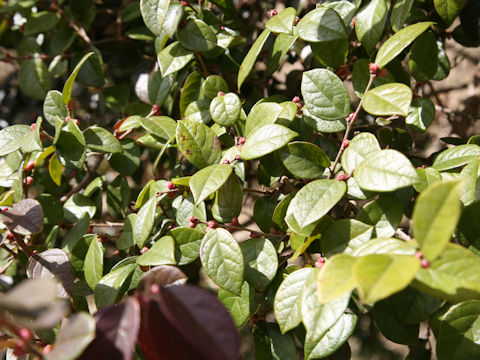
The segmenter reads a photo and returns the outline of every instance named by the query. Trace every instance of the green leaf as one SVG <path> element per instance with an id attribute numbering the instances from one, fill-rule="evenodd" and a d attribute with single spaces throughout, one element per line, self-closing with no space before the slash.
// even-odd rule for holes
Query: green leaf
<path id="1" fill-rule="evenodd" d="M 294 7 L 289 7 L 279 12 L 279 13 L 268 20 L 265 26 L 267 29 L 274 33 L 279 33 L 292 34 L 294 22 L 296 17 L 296 11 Z"/>
<path id="2" fill-rule="evenodd" d="M 123 150 L 123 153 L 116 153 L 112 154 L 109 160 L 111 166 L 114 170 L 119 172 L 122 176 L 130 176 L 137 170 L 140 165 L 141 161 L 141 155 L 139 147 L 133 139 L 129 138 L 124 139 L 120 140 Z"/>
<path id="3" fill-rule="evenodd" d="M 278 259 L 276 250 L 273 244 L 268 239 L 260 238 L 252 238 L 239 244 L 242 251 L 245 265 L 245 280 L 247 281 L 253 286 L 260 290 L 265 290 L 277 273 L 278 263 Z"/>
<path id="4" fill-rule="evenodd" d="M 229 312 L 233 319 L 235 327 L 241 327 L 249 318 L 254 299 L 254 291 L 248 283 L 244 282 L 242 286 L 241 293 L 237 295 L 221 288 L 218 293 L 218 297 L 220 301 L 225 307 Z"/>
<path id="5" fill-rule="evenodd" d="M 391 25 L 393 30 L 397 32 L 402 29 L 407 19 L 410 14 L 410 11 L 415 0 L 397 0 L 394 4 L 391 15 L 390 20 Z"/>
<path id="6" fill-rule="evenodd" d="M 459 245 L 453 244 L 448 244 L 439 257 L 432 261 L 429 267 L 425 269 L 420 269 L 415 280 L 412 284 L 416 289 L 427 294 L 452 302 L 458 302 L 473 299 L 477 299 L 480 295 L 480 259 L 468 250 Z"/>
<path id="7" fill-rule="evenodd" d="M 68 253 L 72 253 L 76 245 L 81 238 L 88 232 L 91 217 L 88 213 L 84 213 L 80 218 L 78 222 L 70 229 L 62 241 L 61 248 Z"/>
<path id="8" fill-rule="evenodd" d="M 243 83 L 251 71 L 256 61 L 257 56 L 259 55 L 265 43 L 271 32 L 266 28 L 258 37 L 252 46 L 243 60 L 238 73 L 237 82 L 237 86 L 239 90 Z"/>
<path id="9" fill-rule="evenodd" d="M 26 36 L 34 35 L 40 33 L 44 33 L 54 29 L 60 20 L 61 19 L 60 14 L 56 12 L 44 11 L 40 11 L 35 13 L 32 13 L 25 25 L 24 34 Z"/>
<path id="10" fill-rule="evenodd" d="M 180 70 L 188 64 L 194 57 L 194 53 L 192 51 L 185 49 L 178 41 L 171 44 L 162 50 L 157 54 L 157 58 L 161 72 L 163 77 L 165 77 Z"/>
<path id="11" fill-rule="evenodd" d="M 309 277 L 316 269 L 314 268 L 303 268 L 292 273 L 285 278 L 278 289 L 275 297 L 274 306 L 275 317 L 282 333 L 284 333 L 298 326 L 302 320 L 301 311 L 301 303 L 305 286 Z"/>
<path id="12" fill-rule="evenodd" d="M 442 300 L 420 292 L 419 292 L 410 286 L 402 291 L 391 296 L 387 301 L 391 303 L 393 312 L 399 320 L 400 319 L 405 324 L 419 324 L 427 319 L 439 309 L 444 303 Z"/>
<path id="13" fill-rule="evenodd" d="M 226 182 L 232 172 L 232 168 L 230 165 L 222 164 L 217 164 L 215 165 L 211 165 L 195 173 L 190 180 L 190 186 L 196 205 L 197 205 L 214 193 Z"/>
<path id="14" fill-rule="evenodd" d="M 420 268 L 420 261 L 413 256 L 403 255 L 397 255 L 376 254 L 359 257 L 353 268 L 353 276 L 361 297 L 367 303 L 372 303 L 385 298 L 401 290 L 410 284 Z"/>
<path id="15" fill-rule="evenodd" d="M 420 181 L 414 185 L 415 190 L 420 193 L 421 192 L 426 189 L 429 185 L 437 181 L 442 181 L 442 177 L 440 173 L 436 170 L 430 167 L 424 169 L 422 168 L 416 169 L 417 173 L 419 177 Z"/>
<path id="16" fill-rule="evenodd" d="M 199 99 L 201 89 L 202 81 L 202 77 L 199 72 L 195 71 L 190 74 L 185 81 L 182 91 L 181 91 L 179 104 L 180 110 L 181 115 L 184 116 L 185 111 L 187 107 L 190 103 L 195 101 Z M 214 96 L 218 95 L 216 91 Z"/>
<path id="17" fill-rule="evenodd" d="M 283 165 L 290 173 L 296 177 L 306 179 L 312 179 L 320 177 L 323 173 L 326 167 L 330 167 L 331 161 L 321 148 L 309 142 L 292 142 L 279 151 L 279 157 Z"/>
<path id="18" fill-rule="evenodd" d="M 147 266 L 170 265 L 174 265 L 176 264 L 174 252 L 174 245 L 175 247 L 174 239 L 170 236 L 163 236 L 153 244 L 151 248 L 137 258 L 136 263 L 141 266 Z"/>
<path id="19" fill-rule="evenodd" d="M 298 191 L 290 203 L 287 212 L 287 217 L 292 214 L 296 220 L 299 226 L 303 228 L 315 222 L 327 214 L 330 210 L 342 198 L 346 191 L 346 183 L 335 180 L 329 180 L 323 179 L 311 182 Z"/>
<path id="20" fill-rule="evenodd" d="M 235 294 L 240 294 L 244 281 L 244 262 L 241 250 L 237 242 L 227 230 L 219 228 L 208 231 L 202 241 L 200 252 L 200 258 L 204 269 L 207 274 L 217 285 L 226 290 Z"/>
<path id="21" fill-rule="evenodd" d="M 438 66 L 438 49 L 436 37 L 431 31 L 427 31 L 418 37 L 413 44 L 410 52 L 409 63 L 409 67 L 412 74 L 416 80 L 424 82 L 433 78 L 437 72 Z M 425 56 L 425 52 L 429 54 L 429 56 Z"/>
<path id="22" fill-rule="evenodd" d="M 354 173 L 354 177 L 360 187 L 366 190 L 381 192 L 387 192 L 410 186 L 419 181 L 418 176 L 414 168 L 406 156 L 395 150 L 384 150 L 370 153 L 357 167 Z"/>
<path id="23" fill-rule="evenodd" d="M 301 311 L 302 321 L 311 341 L 320 340 L 326 333 L 338 320 L 343 314 L 347 307 L 350 297 L 350 293 L 327 304 L 319 303 L 317 294 L 316 285 L 318 269 L 310 274 L 309 279 L 307 279 L 303 293 L 303 297 L 301 301 Z"/>
<path id="24" fill-rule="evenodd" d="M 180 3 L 170 3 L 170 6 L 168 7 L 168 11 L 163 22 L 162 31 L 167 34 L 171 38 L 173 38 L 182 19 L 184 14 L 184 6 Z"/>
<path id="25" fill-rule="evenodd" d="M 43 105 L 43 111 L 45 119 L 54 127 L 57 123 L 57 116 L 62 120 L 68 116 L 68 110 L 66 106 L 63 102 L 62 95 L 63 94 L 56 90 L 50 90 L 46 95 Z"/>
<path id="26" fill-rule="evenodd" d="M 200 122 L 206 124 L 210 123 L 212 119 L 211 120 L 210 107 L 210 101 L 205 99 L 199 99 L 194 101 L 189 104 L 185 110 L 185 120 L 195 122 Z"/>
<path id="27" fill-rule="evenodd" d="M 239 98 L 235 93 L 229 93 L 221 96 L 217 96 L 211 101 L 210 106 L 210 113 L 213 121 L 223 126 L 233 126 L 237 121 L 240 117 L 241 107 L 241 102 Z"/>
<path id="28" fill-rule="evenodd" d="M 172 85 L 172 78 L 168 76 L 163 78 L 160 71 L 156 71 L 151 76 L 148 81 L 148 99 L 151 105 L 155 105 L 162 106 L 165 101 L 170 93 Z"/>
<path id="29" fill-rule="evenodd" d="M 321 246 L 322 254 L 327 258 L 337 253 L 341 253 L 350 254 L 353 249 L 370 240 L 373 232 L 373 226 L 361 222 L 353 219 L 340 219 L 331 224 L 322 234 L 320 245 Z"/>
<path id="30" fill-rule="evenodd" d="M 376 200 L 369 203 L 361 209 L 357 216 L 357 220 L 367 224 L 375 226 L 376 237 L 387 238 L 393 236 L 402 219 L 403 213 L 403 207 L 398 198 L 386 196 L 382 196 Z"/>
<path id="31" fill-rule="evenodd" d="M 276 38 L 272 49 L 269 53 L 267 63 L 267 73 L 270 77 L 274 72 L 278 70 L 281 64 L 284 60 L 285 56 L 290 48 L 291 48 L 297 39 L 297 35 L 290 35 L 283 33 L 279 33 Z"/>
<path id="32" fill-rule="evenodd" d="M 213 131 L 207 126 L 201 123 L 184 120 L 178 122 L 176 133 L 176 139 L 179 149 L 186 158 L 189 161 L 198 168 L 203 168 L 216 163 L 221 159 L 221 146 L 220 142 Z"/>
<path id="33" fill-rule="evenodd" d="M 247 118 L 245 125 L 245 136 L 247 137 L 255 131 L 265 125 L 274 124 L 278 119 L 284 110 L 284 109 L 280 104 L 269 102 L 262 102 L 256 104 L 250 111 Z"/>
<path id="34" fill-rule="evenodd" d="M 297 26 L 298 33 L 299 37 L 306 41 L 313 42 L 324 42 L 348 38 L 348 34 L 342 19 L 336 11 L 330 8 L 325 7 L 321 7 L 307 13 L 300 21 Z"/>
<path id="35" fill-rule="evenodd" d="M 26 137 L 31 131 L 30 127 L 26 125 L 12 125 L 0 130 L 0 156 L 3 156 L 15 151 L 21 147 Z"/>
<path id="36" fill-rule="evenodd" d="M 305 101 L 305 106 L 310 113 L 315 116 L 325 120 L 334 120 L 344 118 L 350 113 L 350 99 L 347 91 L 341 79 L 331 71 L 324 69 L 315 69 L 303 73 L 301 87 L 302 95 Z"/>
<path id="37" fill-rule="evenodd" d="M 421 23 L 414 24 L 402 29 L 385 41 L 380 48 L 375 59 L 375 63 L 381 68 L 385 66 L 404 50 L 406 48 L 419 36 L 425 31 L 432 25 L 435 24 L 432 22 L 419 22 Z"/>
<path id="38" fill-rule="evenodd" d="M 153 228 L 155 220 L 156 210 L 158 198 L 155 196 L 148 200 L 142 207 L 139 211 L 133 229 L 133 237 L 139 249 L 142 249 L 145 243 L 149 237 Z"/>
<path id="39" fill-rule="evenodd" d="M 77 358 L 92 341 L 95 337 L 95 329 L 96 325 L 95 320 L 91 315 L 83 312 L 75 313 L 69 318 L 63 320 L 54 344 L 54 347 L 52 351 L 45 355 L 45 360 L 72 360 Z"/>
<path id="40" fill-rule="evenodd" d="M 120 250 L 125 250 L 131 248 L 135 243 L 133 237 L 133 228 L 136 221 L 137 215 L 136 213 L 131 213 L 126 217 L 124 221 L 124 225 L 122 233 L 116 242 L 116 247 Z"/>
<path id="41" fill-rule="evenodd" d="M 420 249 L 427 260 L 431 261 L 438 257 L 450 240 L 460 217 L 462 208 L 460 197 L 462 189 L 465 184 L 464 179 L 442 182 L 437 182 L 431 185 L 419 195 L 416 201 L 412 216 L 413 226 L 413 233 L 420 246 Z"/>
<path id="42" fill-rule="evenodd" d="M 131 191 L 128 182 L 126 178 L 120 175 L 119 175 L 108 185 L 106 191 L 107 199 L 106 199 L 108 211 L 114 216 L 118 218 L 124 219 L 126 217 L 126 213 L 130 200 Z"/>
<path id="43" fill-rule="evenodd" d="M 221 76 L 217 75 L 209 75 L 201 86 L 201 89 L 206 98 L 210 99 L 214 99 L 220 91 L 227 93 L 229 92 L 228 84 L 226 82 Z"/>
<path id="44" fill-rule="evenodd" d="M 465 4 L 466 0 L 433 0 L 435 9 L 447 26 L 451 25 L 455 19 L 460 13 Z"/>
<path id="45" fill-rule="evenodd" d="M 348 54 L 349 47 L 349 43 L 348 38 L 345 38 L 336 40 L 323 42 L 310 43 L 313 53 L 315 57 L 322 65 L 330 67 L 337 68 L 344 64 L 346 58 Z"/>
<path id="46" fill-rule="evenodd" d="M 211 28 L 203 21 L 198 19 L 193 19 L 195 20 L 188 21 L 186 25 L 177 31 L 177 38 L 182 46 L 187 49 L 197 52 L 205 52 L 211 50 L 215 48 L 217 39 L 215 34 Z"/>
<path id="47" fill-rule="evenodd" d="M 64 215 L 66 220 L 72 223 L 79 221 L 87 212 L 92 219 L 95 214 L 96 210 L 95 203 L 89 198 L 81 194 L 74 194 L 65 202 L 64 207 Z"/>
<path id="48" fill-rule="evenodd" d="M 116 137 L 103 127 L 93 126 L 84 130 L 83 134 L 85 138 L 86 145 L 90 150 L 108 153 L 124 152 L 120 142 L 118 141 Z"/>
<path id="49" fill-rule="evenodd" d="M 362 161 L 369 155 L 373 153 L 381 150 L 380 146 L 377 139 L 373 134 L 366 132 L 362 132 L 354 137 L 350 142 L 348 146 L 343 153 L 341 159 L 342 168 L 349 174 L 353 173 L 353 172 Z"/>
<path id="50" fill-rule="evenodd" d="M 224 223 L 232 221 L 232 219 L 239 216 L 242 208 L 243 200 L 243 185 L 236 175 L 231 174 L 227 180 L 217 191 L 214 202 L 211 209 L 213 217 L 218 221 Z"/>
<path id="51" fill-rule="evenodd" d="M 282 334 L 277 324 L 270 322 L 259 321 L 253 329 L 255 359 L 259 359 L 272 360 L 276 359 L 289 360 L 296 360 L 297 358 L 295 341 L 290 333 Z"/>
<path id="52" fill-rule="evenodd" d="M 353 314 L 343 314 L 333 326 L 319 339 L 313 339 L 308 332 L 305 341 L 305 355 L 307 360 L 320 358 L 324 358 L 332 354 L 344 344 L 351 336 L 355 328 L 357 320 L 357 316 Z"/>
<path id="53" fill-rule="evenodd" d="M 299 134 L 283 126 L 275 124 L 269 124 L 261 127 L 254 131 L 247 139 L 241 150 L 241 157 L 245 160 L 250 160 L 258 158 L 271 153 L 281 148 L 294 138 Z"/>
<path id="54" fill-rule="evenodd" d="M 339 298 L 350 292 L 354 289 L 355 285 L 353 277 L 353 267 L 357 260 L 355 257 L 343 254 L 338 254 L 327 260 L 320 270 L 317 280 L 317 289 L 318 299 L 321 304 L 326 304 Z"/>
<path id="55" fill-rule="evenodd" d="M 408 345 L 414 345 L 418 343 L 419 331 L 419 324 L 408 324 L 404 323 L 404 318 L 400 318 L 396 316 L 393 303 L 392 304 L 391 297 L 375 304 L 373 308 L 373 314 L 376 326 L 387 339 L 396 343 Z M 392 295 L 394 296 L 399 294 L 399 293 Z"/>
<path id="56" fill-rule="evenodd" d="M 88 58 L 94 54 L 94 52 L 90 52 L 85 55 L 82 58 L 76 65 L 73 71 L 70 75 L 65 83 L 65 84 L 62 91 L 62 99 L 65 105 L 68 105 L 71 99 L 71 94 L 74 82 L 80 70 L 83 65 L 88 59 Z"/>
<path id="57" fill-rule="evenodd" d="M 382 85 L 368 91 L 363 98 L 363 106 L 366 111 L 374 115 L 382 116 L 397 115 L 407 116 L 409 111 L 413 96 L 412 91 L 408 86 L 398 83 L 391 83 L 389 84 Z"/>
<path id="58" fill-rule="evenodd" d="M 357 37 L 369 55 L 372 53 L 382 36 L 385 26 L 390 5 L 390 0 L 372 0 L 357 13 L 355 25 L 355 29 Z"/>
<path id="59" fill-rule="evenodd" d="M 199 256 L 200 247 L 204 234 L 202 231 L 188 227 L 178 227 L 169 231 L 167 235 L 171 236 L 175 242 L 175 258 L 178 265 L 185 265 L 190 263 L 197 259 Z"/>
<path id="60" fill-rule="evenodd" d="M 85 259 L 84 266 L 84 273 L 85 279 L 87 283 L 91 289 L 95 289 L 97 284 L 103 276 L 103 248 L 101 244 L 96 237 L 95 237 L 90 243 Z"/>
<path id="61" fill-rule="evenodd" d="M 434 334 L 437 340 L 436 352 L 439 360 L 454 359 L 475 359 L 478 355 L 480 348 L 480 342 L 477 335 L 480 330 L 480 301 L 476 300 L 472 300 L 451 306 L 446 313 L 440 317 L 440 328 L 439 333 Z"/>
<path id="62" fill-rule="evenodd" d="M 438 171 L 443 171 L 453 169 L 464 165 L 468 163 L 474 159 L 480 157 L 480 146 L 473 144 L 466 144 L 464 145 L 459 145 L 445 150 L 438 154 L 433 163 L 433 168 Z"/>
<path id="63" fill-rule="evenodd" d="M 460 198 L 462 202 L 465 206 L 469 205 L 477 200 L 477 190 L 479 174 L 480 163 L 480 159 L 478 158 L 473 160 L 463 168 L 460 174 L 467 179 L 460 194 Z"/>
<path id="64" fill-rule="evenodd" d="M 400 255 L 406 255 L 413 256 L 417 252 L 417 248 L 418 244 L 414 241 L 406 242 L 402 240 L 395 238 L 376 238 L 364 243 L 353 250 L 351 255 L 356 257 L 377 254 Z"/>
<path id="65" fill-rule="evenodd" d="M 86 143 L 85 138 L 81 131 L 74 121 L 69 121 L 61 130 L 58 138 L 55 144 L 56 153 L 61 164 L 69 168 L 78 169 L 82 169 L 85 160 L 86 152 Z"/>
<path id="66" fill-rule="evenodd" d="M 153 134 L 161 138 L 166 141 L 170 141 L 169 140 L 176 135 L 177 122 L 169 117 L 165 116 L 150 116 L 152 117 L 147 117 L 143 119 L 142 123 L 142 127 Z"/>
<path id="67" fill-rule="evenodd" d="M 428 98 L 416 98 L 412 101 L 409 112 L 405 120 L 407 125 L 408 125 L 415 130 L 424 132 L 431 124 L 435 117 L 435 107 L 432 101 Z"/>
<path id="68" fill-rule="evenodd" d="M 162 27 L 166 17 L 170 3 L 170 0 L 140 0 L 140 8 L 142 17 L 146 25 L 151 32 L 156 36 L 160 36 L 162 31 Z"/>
<path id="69" fill-rule="evenodd" d="M 35 54 L 32 59 L 23 60 L 20 65 L 18 76 L 19 86 L 23 93 L 28 96 L 38 100 L 42 100 L 45 98 L 52 86 L 47 67 L 38 54 Z"/>
<path id="70" fill-rule="evenodd" d="M 123 294 L 123 292 L 127 290 L 124 285 L 131 276 L 137 267 L 137 264 L 129 259 L 135 260 L 135 258 L 127 258 L 125 263 L 121 264 L 114 268 L 100 280 L 95 288 L 94 293 L 96 305 L 99 309 L 113 304 L 118 301 Z"/>

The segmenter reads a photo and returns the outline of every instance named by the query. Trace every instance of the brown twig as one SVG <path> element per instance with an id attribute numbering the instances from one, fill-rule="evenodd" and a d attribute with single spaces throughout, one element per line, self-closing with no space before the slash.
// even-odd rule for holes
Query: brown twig
<path id="1" fill-rule="evenodd" d="M 103 154 L 101 157 L 97 157 L 97 159 L 94 165 L 91 170 L 87 164 L 86 166 L 87 172 L 84 178 L 66 194 L 65 195 L 61 197 L 60 202 L 63 204 L 74 194 L 78 192 L 88 185 L 88 184 L 95 174 L 96 170 L 100 164 L 103 159 Z"/>
<path id="2" fill-rule="evenodd" d="M 205 64 L 201 55 L 202 54 L 197 53 L 195 54 L 200 64 L 203 71 L 206 76 L 210 75 L 208 70 Z"/>
<path id="3" fill-rule="evenodd" d="M 327 179 L 331 179 L 333 177 L 335 169 L 338 164 L 343 153 L 346 148 L 344 145 L 344 141 L 348 139 L 353 128 L 353 126 L 358 117 L 360 111 L 362 107 L 364 97 L 363 95 L 353 115 L 349 115 L 349 121 L 347 121 L 347 127 L 339 150 L 332 166 L 329 168 L 330 172 Z M 365 90 L 364 94 L 368 92 L 372 85 L 376 75 L 371 73 L 369 81 Z"/>
<path id="4" fill-rule="evenodd" d="M 14 237 L 15 240 L 18 245 L 24 252 L 28 257 L 32 256 L 33 253 L 32 252 L 26 243 L 25 243 L 23 238 L 15 232 L 11 231 L 11 233 Z"/>
<path id="5" fill-rule="evenodd" d="M 27 351 L 35 355 L 40 359 L 44 359 L 43 353 L 30 341 L 26 341 L 20 338 L 19 334 L 18 336 L 19 331 L 19 327 L 17 327 L 14 323 L 10 321 L 10 319 L 3 314 L 0 314 L 0 321 L 3 327 L 4 327 L 10 332 L 19 338 L 19 341 L 23 341 L 25 345 Z"/>

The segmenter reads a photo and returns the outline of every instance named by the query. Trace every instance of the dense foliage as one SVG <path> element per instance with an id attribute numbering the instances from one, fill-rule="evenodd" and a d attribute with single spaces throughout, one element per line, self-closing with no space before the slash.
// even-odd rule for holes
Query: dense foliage
<path id="1" fill-rule="evenodd" d="M 0 131 L 1 278 L 0 321 L 7 358 L 84 359 L 238 359 L 240 334 L 252 344 L 255 359 L 350 359 L 349 340 L 361 318 L 371 318 L 385 338 L 410 347 L 409 359 L 458 359 L 480 359 L 480 182 L 480 138 L 460 139 L 429 158 L 412 157 L 413 133 L 417 139 L 434 122 L 436 109 L 432 99 L 421 95 L 424 85 L 447 78 L 451 69 L 444 42 L 451 37 L 461 46 L 480 46 L 480 2 L 473 0 L 392 0 L 293 1 L 275 9 L 269 1 L 61 0 L 4 0 L 0 10 L 0 61 L 10 83 L 3 100 L 10 125 Z M 15 123 L 16 115 L 26 105 L 35 113 L 32 124 Z"/>

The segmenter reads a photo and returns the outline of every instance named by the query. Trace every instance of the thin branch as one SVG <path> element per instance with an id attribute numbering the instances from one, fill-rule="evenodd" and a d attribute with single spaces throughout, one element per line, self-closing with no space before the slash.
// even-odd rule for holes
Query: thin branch
<path id="1" fill-rule="evenodd" d="M 28 257 L 32 256 L 33 253 L 32 252 L 28 246 L 24 241 L 24 240 L 21 236 L 14 232 L 11 232 L 14 237 L 15 240 L 18 245 L 24 252 Z"/>
<path id="2" fill-rule="evenodd" d="M 209 74 L 209 72 L 205 64 L 201 55 L 202 54 L 197 53 L 195 54 L 198 60 L 205 75 L 208 76 Z"/>
<path id="3" fill-rule="evenodd" d="M 331 179 L 333 177 L 335 169 L 338 164 L 343 153 L 346 147 L 344 145 L 345 140 L 348 140 L 354 124 L 358 117 L 360 111 L 362 107 L 364 97 L 363 95 L 353 115 L 349 116 L 349 121 L 347 121 L 347 127 L 341 145 L 334 162 L 332 166 L 329 168 L 330 172 L 327 179 Z M 370 78 L 366 88 L 364 94 L 368 92 L 372 85 L 375 78 L 375 74 L 370 74 Z"/>
<path id="4" fill-rule="evenodd" d="M 91 170 L 87 165 L 85 165 L 87 169 L 87 173 L 83 179 L 66 194 L 59 200 L 63 204 L 74 194 L 78 192 L 87 186 L 95 174 L 96 170 L 100 164 L 103 159 L 103 156 L 99 157 L 98 156 L 96 162 L 94 165 Z"/>
<path id="5" fill-rule="evenodd" d="M 399 238 L 406 241 L 410 241 L 412 238 L 400 228 L 399 228 L 395 230 L 395 235 Z"/>

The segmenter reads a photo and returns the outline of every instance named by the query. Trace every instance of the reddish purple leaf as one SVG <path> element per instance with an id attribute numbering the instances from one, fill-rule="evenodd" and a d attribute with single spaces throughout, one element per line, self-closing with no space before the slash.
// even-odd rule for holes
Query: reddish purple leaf
<path id="1" fill-rule="evenodd" d="M 96 328 L 96 335 L 93 341 L 84 352 L 79 360 L 97 359 L 120 360 L 132 360 L 136 341 L 140 325 L 140 307 L 136 298 L 128 298 L 126 302 L 105 307 L 100 310 L 95 314 Z"/>

